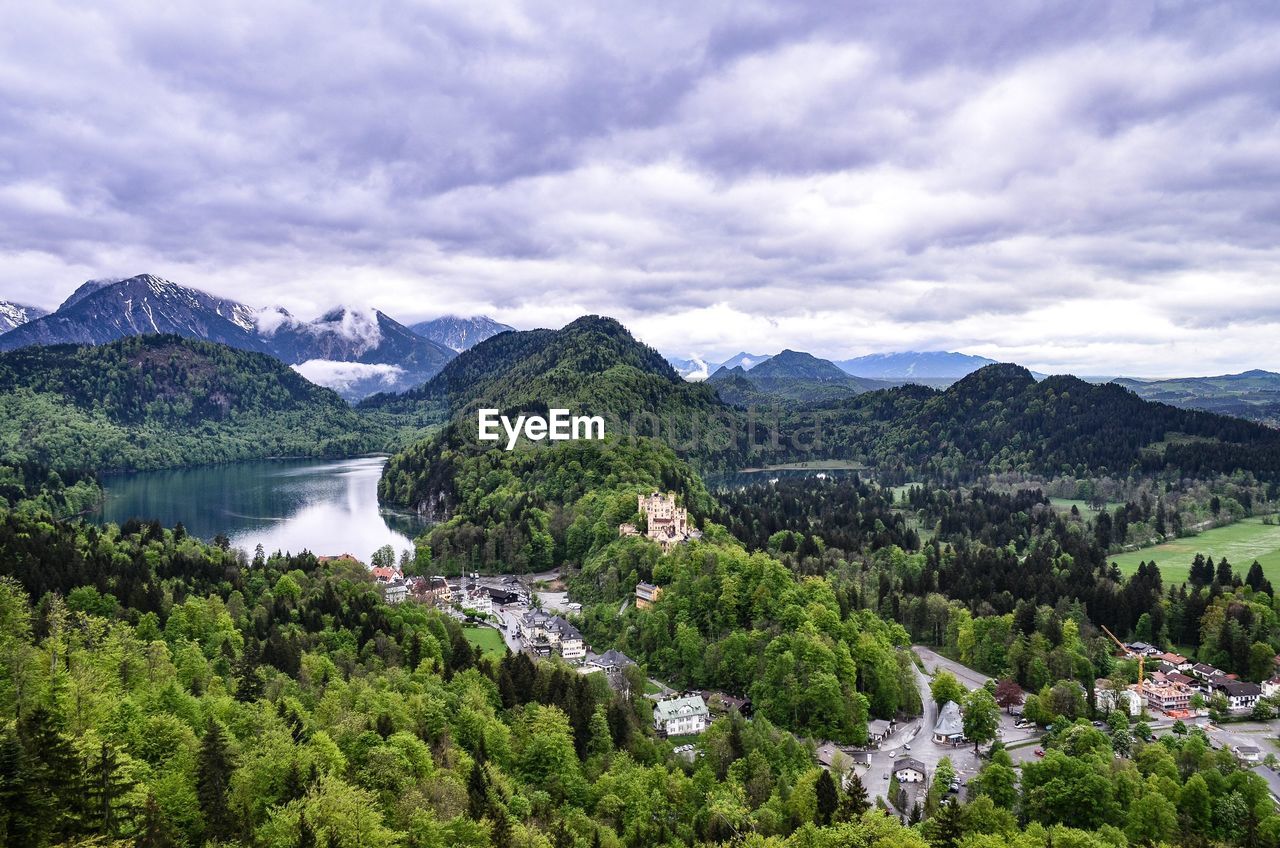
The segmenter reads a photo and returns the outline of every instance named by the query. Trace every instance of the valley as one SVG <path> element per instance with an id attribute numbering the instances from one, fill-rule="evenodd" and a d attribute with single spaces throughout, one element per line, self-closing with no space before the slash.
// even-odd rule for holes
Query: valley
<path id="1" fill-rule="evenodd" d="M 333 825 L 333 804 L 358 804 L 384 832 L 486 848 L 520 834 L 600 834 L 618 844 L 709 843 L 733 838 L 708 805 L 770 840 L 884 828 L 891 845 L 923 845 L 953 816 L 985 815 L 1000 839 L 1032 827 L 1084 841 L 1138 821 L 1117 801 L 1155 760 L 1185 763 L 1167 774 L 1172 793 L 1198 792 L 1203 773 L 1220 775 L 1211 804 L 1249 798 L 1261 826 L 1280 828 L 1267 767 L 1238 752 L 1254 739 L 1271 746 L 1280 699 L 1261 693 L 1280 674 L 1273 580 L 1280 543 L 1263 519 L 1280 509 L 1280 432 L 1252 422 L 1148 402 L 1124 389 L 994 363 L 938 387 L 865 381 L 794 350 L 693 383 L 611 318 L 587 315 L 558 330 L 502 331 L 459 352 L 410 391 L 374 393 L 354 406 L 270 354 L 172 334 L 130 336 L 91 346 L 26 346 L 0 355 L 0 403 L 7 404 L 0 523 L 0 612 L 22 622 L 3 643 L 0 706 L 16 717 L 0 743 L 32 749 L 14 797 L 35 810 L 45 774 L 107 774 L 145 795 L 114 794 L 105 802 L 126 833 L 160 826 L 196 842 Z M 592 414 L 607 422 L 602 439 L 547 441 L 513 427 L 504 440 L 481 440 L 478 410 L 526 421 L 554 408 Z M 10 817 L 6 832 L 70 838 L 108 826 L 90 809 L 57 820 Z M 121 708 L 158 734 L 168 726 L 181 756 L 152 754 L 147 741 L 117 729 Z M 106 740 L 106 755 L 55 754 L 89 733 Z M 1055 781 L 1088 804 L 1056 804 L 1038 788 Z M 1231 560 L 1205 577 L 1191 566 L 1198 550 Z M 1200 689 L 1177 678 L 1193 661 L 1213 672 Z M 1235 523 L 1177 539 L 1220 512 Z M 1123 554 L 1120 548 L 1163 534 L 1165 544 Z M 687 723 L 664 724 L 673 709 L 693 711 Z M 110 633 L 110 649 L 76 633 Z M 1225 844 L 1246 844 L 1240 833 L 1218 830 Z M 749 407 L 758 400 L 777 408 L 762 418 Z M 201 777 L 223 767 L 224 789 Z M 76 514 L 97 489 L 98 511 Z M 119 778 L 111 759 L 139 765 Z M 654 801 L 653 783 L 679 788 Z"/>

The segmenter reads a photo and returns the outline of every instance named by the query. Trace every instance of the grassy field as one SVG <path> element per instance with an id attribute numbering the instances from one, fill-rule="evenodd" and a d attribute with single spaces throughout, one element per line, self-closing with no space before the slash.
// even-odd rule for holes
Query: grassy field
<path id="1" fill-rule="evenodd" d="M 1251 518 L 1224 527 L 1212 529 L 1195 536 L 1182 538 L 1156 546 L 1110 557 L 1125 574 L 1133 573 L 1141 561 L 1154 561 L 1159 565 L 1164 583 L 1179 583 L 1187 580 L 1190 564 L 1197 552 L 1219 561 L 1224 555 L 1242 577 L 1255 559 L 1260 562 L 1269 581 L 1280 582 L 1280 525 L 1263 525 L 1260 518 Z"/>
<path id="2" fill-rule="evenodd" d="M 1065 512 L 1070 512 L 1072 506 L 1077 507 L 1083 518 L 1087 520 L 1092 519 L 1099 511 L 1088 505 L 1085 500 L 1050 497 L 1050 503 L 1056 509 Z M 1110 511 L 1114 511 L 1115 508 L 1122 504 L 1114 503 L 1107 503 L 1106 508 Z"/>
<path id="3" fill-rule="evenodd" d="M 474 646 L 480 647 L 486 655 L 501 658 L 507 650 L 504 640 L 500 632 L 492 628 L 484 627 L 464 627 L 463 632 L 466 639 Z"/>

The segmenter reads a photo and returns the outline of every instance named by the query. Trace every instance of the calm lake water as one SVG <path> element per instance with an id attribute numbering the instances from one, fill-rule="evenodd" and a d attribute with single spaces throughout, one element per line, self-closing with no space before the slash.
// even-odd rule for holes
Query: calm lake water
<path id="1" fill-rule="evenodd" d="M 121 523 L 132 517 L 156 519 L 169 528 L 180 521 L 191 534 L 210 540 L 220 532 L 231 538 L 233 546 L 252 552 L 258 543 L 268 552 L 309 550 L 318 555 L 349 553 L 366 562 L 375 550 L 388 543 L 398 551 L 412 548 L 412 538 L 428 525 L 415 516 L 380 509 L 377 499 L 377 485 L 385 459 L 373 457 L 344 460 L 289 460 L 246 462 L 178 470 L 134 473 L 103 478 L 106 496 L 102 511 L 91 517 L 101 523 Z"/>

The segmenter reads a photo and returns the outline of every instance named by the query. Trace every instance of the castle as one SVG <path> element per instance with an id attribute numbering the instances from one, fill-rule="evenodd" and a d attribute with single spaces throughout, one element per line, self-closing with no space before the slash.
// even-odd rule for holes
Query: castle
<path id="1" fill-rule="evenodd" d="M 676 505 L 674 493 L 663 494 L 656 491 L 647 496 L 638 494 L 638 511 L 646 518 L 647 526 L 645 537 L 658 542 L 664 552 L 668 552 L 676 545 L 684 541 L 701 537 L 701 532 L 690 527 L 687 510 Z M 624 523 L 618 528 L 621 536 L 639 535 L 638 529 L 630 523 Z"/>

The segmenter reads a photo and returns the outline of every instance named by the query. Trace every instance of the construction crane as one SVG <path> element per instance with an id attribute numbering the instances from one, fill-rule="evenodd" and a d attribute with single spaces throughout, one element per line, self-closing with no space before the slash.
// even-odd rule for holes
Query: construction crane
<path id="1" fill-rule="evenodd" d="M 1143 685 L 1145 677 L 1145 671 L 1144 664 L 1145 656 L 1139 652 L 1138 656 L 1139 668 L 1139 679 L 1137 685 L 1137 693 L 1140 700 L 1144 699 Z M 1129 652 L 1128 648 L 1104 625 L 1099 625 L 1104 633 L 1116 643 L 1116 644 L 1127 657 Z"/>

